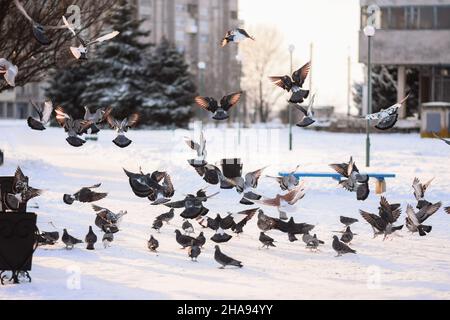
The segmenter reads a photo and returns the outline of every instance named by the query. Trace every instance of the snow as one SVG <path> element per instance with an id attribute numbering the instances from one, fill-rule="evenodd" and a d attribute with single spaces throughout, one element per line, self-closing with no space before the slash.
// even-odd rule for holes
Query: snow
<path id="1" fill-rule="evenodd" d="M 106 249 L 98 242 L 95 251 L 89 252 L 81 245 L 67 252 L 59 242 L 55 247 L 39 248 L 33 257 L 32 282 L 5 286 L 0 289 L 0 299 L 382 299 L 450 299 L 450 218 L 442 209 L 428 221 L 434 229 L 427 237 L 421 238 L 404 230 L 398 236 L 383 242 L 381 237 L 372 240 L 372 229 L 362 221 L 352 228 L 357 235 L 351 245 L 359 254 L 336 258 L 331 246 L 333 231 L 342 229 L 339 219 L 340 214 L 359 218 L 358 209 L 376 213 L 379 197 L 372 192 L 367 202 L 356 202 L 355 195 L 338 188 L 335 181 L 323 179 L 306 179 L 307 193 L 294 216 L 296 221 L 316 224 L 314 231 L 326 243 L 317 254 L 309 252 L 302 242 L 288 243 L 287 236 L 275 231 L 267 233 L 277 240 L 277 248 L 259 251 L 258 232 L 255 219 L 248 224 L 243 235 L 221 246 L 223 252 L 243 262 L 245 268 L 220 270 L 213 258 L 214 244 L 209 240 L 197 263 L 191 262 L 175 240 L 174 229 L 181 228 L 182 220 L 179 216 L 159 234 L 150 229 L 156 215 L 169 211 L 162 207 L 151 207 L 147 200 L 137 198 L 132 194 L 122 167 L 135 172 L 141 165 L 144 171 L 166 170 L 171 174 L 177 191 L 174 200 L 182 199 L 186 193 L 194 192 L 206 185 L 185 160 L 195 157 L 184 144 L 182 136 L 198 137 L 198 133 L 183 130 L 165 131 L 131 131 L 127 134 L 134 142 L 129 148 L 122 150 L 113 145 L 114 132 L 102 131 L 97 142 L 88 141 L 80 150 L 66 144 L 63 129 L 51 128 L 43 132 L 33 132 L 26 125 L 26 121 L 0 121 L 0 147 L 5 153 L 5 163 L 0 169 L 0 175 L 12 175 L 18 164 L 30 178 L 30 185 L 48 190 L 37 202 L 38 225 L 41 230 L 53 231 L 50 221 L 58 228 L 67 228 L 72 235 L 83 239 L 96 217 L 89 205 L 75 204 L 69 207 L 62 202 L 62 195 L 99 182 L 103 183 L 101 190 L 108 191 L 109 196 L 97 204 L 117 211 L 125 208 L 128 212 L 111 248 Z M 214 162 L 226 157 L 242 157 L 245 172 L 269 165 L 266 174 L 275 175 L 280 171 L 293 170 L 300 163 L 302 171 L 329 171 L 328 164 L 346 161 L 352 155 L 362 171 L 396 173 L 398 178 L 387 180 L 387 197 L 389 201 L 402 203 L 404 210 L 407 203 L 415 204 L 411 188 L 412 179 L 417 176 L 423 180 L 436 177 L 428 193 L 428 200 L 450 206 L 450 148 L 436 140 L 423 140 L 416 134 L 372 135 L 372 168 L 364 169 L 365 135 L 307 131 L 294 128 L 294 152 L 288 152 L 288 131 L 284 129 L 265 129 L 260 126 L 241 131 L 241 145 L 237 144 L 237 129 L 211 126 L 205 130 L 209 162 Z M 211 215 L 240 211 L 249 208 L 238 204 L 241 197 L 231 190 L 222 190 L 220 195 L 206 203 Z M 271 179 L 261 178 L 259 191 L 266 196 L 274 196 L 279 189 Z M 160 241 L 160 251 L 156 255 L 147 250 L 146 243 L 151 233 Z M 193 222 L 196 232 L 204 231 L 208 240 L 213 234 L 211 230 L 202 230 Z M 263 207 L 266 214 L 276 216 L 276 211 Z M 209 187 L 208 192 L 213 193 L 218 187 Z M 102 236 L 95 226 L 93 231 Z"/>

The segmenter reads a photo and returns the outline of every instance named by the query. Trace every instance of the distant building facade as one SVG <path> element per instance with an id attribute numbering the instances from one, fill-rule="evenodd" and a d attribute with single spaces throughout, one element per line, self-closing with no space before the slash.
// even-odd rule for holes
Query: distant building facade
<path id="1" fill-rule="evenodd" d="M 361 63 L 367 64 L 368 56 L 368 42 L 363 30 L 367 23 L 367 10 L 370 5 L 375 4 L 380 8 L 377 14 L 378 29 L 373 39 L 372 60 L 375 65 L 389 65 L 398 67 L 398 79 L 397 88 L 399 101 L 405 96 L 406 79 L 405 68 L 410 67 L 419 69 L 419 104 L 436 101 L 443 102 L 450 102 L 450 0 L 360 0 L 361 12 L 361 29 L 359 37 L 359 59 Z M 406 114 L 404 109 L 402 116 Z"/>

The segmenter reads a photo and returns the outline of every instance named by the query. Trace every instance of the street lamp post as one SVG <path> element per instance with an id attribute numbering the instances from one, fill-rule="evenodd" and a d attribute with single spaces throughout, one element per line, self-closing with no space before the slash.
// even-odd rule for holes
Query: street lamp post
<path id="1" fill-rule="evenodd" d="M 201 95 L 205 95 L 205 87 L 204 74 L 206 67 L 206 63 L 202 61 L 200 61 L 197 66 L 199 71 L 200 83 L 199 94 Z M 203 129 L 203 121 L 201 121 L 201 129 Z M 203 116 L 199 117 L 203 120 Z"/>
<path id="2" fill-rule="evenodd" d="M 293 143 L 292 124 L 292 107 L 293 106 L 289 105 L 289 111 L 288 109 L 289 117 L 289 150 L 292 151 L 293 149 Z M 290 54 L 290 74 L 294 73 L 293 72 L 293 54 L 295 50 L 295 46 L 294 45 L 290 45 L 288 49 Z"/>
<path id="3" fill-rule="evenodd" d="M 364 33 L 368 39 L 368 63 L 367 68 L 368 68 L 367 98 L 367 114 L 372 114 L 372 39 L 375 34 L 376 30 L 374 26 L 369 25 L 364 28 Z M 370 167 L 370 151 L 371 147 L 370 136 L 370 120 L 367 120 L 366 127 L 366 167 Z"/>
<path id="4" fill-rule="evenodd" d="M 240 146 L 241 142 L 241 135 L 242 117 L 242 108 L 238 108 L 237 113 L 238 111 L 238 143 Z M 239 90 L 242 91 L 242 57 L 238 54 L 236 57 L 237 63 L 238 61 L 239 73 Z M 245 94 L 244 92 L 243 95 Z"/>

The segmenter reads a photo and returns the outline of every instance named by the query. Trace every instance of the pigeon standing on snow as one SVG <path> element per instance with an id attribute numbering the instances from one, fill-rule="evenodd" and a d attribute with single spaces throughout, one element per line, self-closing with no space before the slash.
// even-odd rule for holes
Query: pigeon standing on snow
<path id="1" fill-rule="evenodd" d="M 72 250 L 76 244 L 80 244 L 84 242 L 83 241 L 75 238 L 68 233 L 66 229 L 63 230 L 62 242 L 66 245 L 66 249 L 68 250 Z"/>
<path id="2" fill-rule="evenodd" d="M 306 79 L 307 78 L 311 68 L 311 63 L 309 62 L 301 68 L 293 73 L 292 77 L 286 76 L 280 76 L 270 77 L 270 79 L 274 84 L 283 89 L 287 91 L 293 93 L 289 101 L 290 103 L 299 104 L 304 102 L 304 100 L 308 98 L 310 91 L 308 90 L 303 90 L 302 88 Z"/>
<path id="3" fill-rule="evenodd" d="M 235 107 L 238 103 L 242 95 L 242 92 L 237 92 L 223 97 L 220 102 L 219 106 L 218 101 L 211 97 L 203 97 L 199 96 L 195 98 L 196 104 L 203 109 L 212 113 L 213 113 L 213 119 L 218 121 L 222 121 L 227 120 L 229 117 L 228 111 L 229 112 L 231 108 Z"/>
<path id="4" fill-rule="evenodd" d="M 295 174 L 300 166 L 297 166 L 295 170 L 291 172 L 288 176 L 282 177 L 277 177 L 265 176 L 272 179 L 276 179 L 276 180 L 279 184 L 282 191 L 290 191 L 296 187 L 297 187 L 299 183 L 299 179 L 295 176 Z"/>
<path id="5" fill-rule="evenodd" d="M 369 184 L 369 176 L 361 174 L 360 173 L 352 157 L 351 156 L 349 163 L 335 164 L 331 164 L 330 167 L 332 168 L 343 177 L 348 178 L 338 183 L 341 186 L 351 192 L 356 192 L 357 196 L 357 200 L 364 201 L 367 199 L 370 193 Z"/>
<path id="6" fill-rule="evenodd" d="M 45 125 L 46 126 L 49 122 L 53 111 L 53 105 L 51 101 L 47 101 L 42 105 L 40 105 L 32 101 L 30 101 L 34 109 L 37 113 L 38 114 L 38 118 L 31 117 L 28 117 L 27 122 L 29 127 L 34 130 L 42 131 L 46 129 Z"/>
<path id="7" fill-rule="evenodd" d="M 110 228 L 109 227 L 105 229 L 105 232 L 103 236 L 102 241 L 103 244 L 105 249 L 111 246 L 111 245 L 114 240 L 114 234 L 112 233 Z"/>
<path id="8" fill-rule="evenodd" d="M 152 252 L 157 252 L 157 250 L 159 246 L 159 242 L 152 236 L 151 236 L 147 243 L 148 249 Z"/>
<path id="9" fill-rule="evenodd" d="M 347 245 L 345 243 L 341 242 L 337 236 L 333 236 L 333 241 L 332 245 L 333 249 L 337 252 L 337 257 L 341 256 L 345 254 L 350 253 L 356 254 L 356 251 L 352 249 Z"/>
<path id="10" fill-rule="evenodd" d="M 92 125 L 92 122 L 83 120 L 74 120 L 71 116 L 66 113 L 62 107 L 58 107 L 55 109 L 56 115 L 56 119 L 59 124 L 65 131 L 68 135 L 68 139 L 67 137 L 66 140 L 71 146 L 76 147 L 81 147 L 87 142 L 79 137 Z"/>
<path id="11" fill-rule="evenodd" d="M 11 87 L 15 87 L 15 79 L 17 75 L 18 71 L 18 67 L 9 61 L 3 58 L 0 58 L 0 74 L 3 74 L 3 76 L 5 80 Z"/>
<path id="12" fill-rule="evenodd" d="M 203 131 L 201 131 L 199 141 L 197 142 L 185 137 L 184 140 L 188 146 L 188 147 L 197 152 L 197 158 L 188 160 L 188 163 L 195 168 L 198 167 L 203 167 L 207 164 L 206 159 L 207 154 L 206 147 L 206 139 L 205 139 Z"/>
<path id="13" fill-rule="evenodd" d="M 121 148 L 126 148 L 133 142 L 124 135 L 131 128 L 135 127 L 139 121 L 140 117 L 138 113 L 133 113 L 129 117 L 124 119 L 120 122 L 117 120 L 110 114 L 107 117 L 107 121 L 110 127 L 117 132 L 117 137 L 112 141 L 115 145 Z"/>
<path id="14" fill-rule="evenodd" d="M 38 245 L 54 245 L 59 239 L 59 232 L 43 232 L 39 234 L 38 233 L 37 239 Z"/>
<path id="15" fill-rule="evenodd" d="M 169 224 L 170 224 L 170 221 L 174 219 L 174 209 L 171 209 L 169 212 L 162 214 L 156 218 L 156 219 L 166 223 Z"/>
<path id="16" fill-rule="evenodd" d="M 89 203 L 98 201 L 104 199 L 109 194 L 107 193 L 97 193 L 99 192 L 92 191 L 92 189 L 96 189 L 101 187 L 101 183 L 88 187 L 84 187 L 72 195 L 66 194 L 63 196 L 63 200 L 65 204 L 71 205 L 76 201 L 78 201 L 82 203 Z"/>
<path id="17" fill-rule="evenodd" d="M 375 128 L 383 131 L 388 130 L 394 127 L 398 120 L 399 116 L 398 111 L 407 100 L 409 97 L 409 95 L 400 102 L 386 109 L 382 109 L 380 112 L 368 115 L 364 118 L 367 120 L 377 120 L 378 122 Z"/>
<path id="18" fill-rule="evenodd" d="M 267 247 L 265 248 L 269 249 L 269 247 L 276 247 L 274 243 L 275 241 L 274 239 L 269 236 L 267 236 L 264 232 L 260 232 L 259 241 L 263 244 L 262 248 Z"/>
<path id="19" fill-rule="evenodd" d="M 348 244 L 353 240 L 354 235 L 352 231 L 351 230 L 350 226 L 347 226 L 346 230 L 343 233 L 340 240 L 345 243 Z"/>
<path id="20" fill-rule="evenodd" d="M 198 244 L 197 245 L 195 240 L 193 240 L 192 239 L 191 244 L 188 250 L 188 255 L 191 259 L 193 262 L 197 262 L 197 259 L 198 257 L 201 253 L 201 249 L 199 245 Z"/>
<path id="21" fill-rule="evenodd" d="M 76 38 L 80 41 L 81 45 L 77 47 L 70 47 L 70 50 L 75 59 L 79 60 L 87 60 L 87 56 L 88 48 L 93 45 L 99 43 L 112 39 L 120 33 L 118 31 L 114 31 L 104 35 L 100 37 L 89 41 L 85 41 L 80 35 L 75 32 L 74 26 L 68 23 L 67 19 L 63 15 L 62 19 L 65 26 Z"/>
<path id="22" fill-rule="evenodd" d="M 247 31 L 241 28 L 237 28 L 227 32 L 225 36 L 222 40 L 221 45 L 223 47 L 227 46 L 230 42 L 239 43 L 244 40 L 248 39 L 255 40 L 252 36 L 249 35 Z"/>
<path id="23" fill-rule="evenodd" d="M 192 224 L 187 220 L 185 220 L 182 225 L 182 229 L 184 230 L 185 234 L 185 235 L 189 235 L 193 233 L 194 233 L 194 229 Z"/>
<path id="24" fill-rule="evenodd" d="M 95 233 L 93 232 L 92 227 L 93 226 L 89 226 L 89 231 L 85 238 L 85 242 L 87 245 L 87 250 L 94 250 L 95 248 L 94 246 L 97 241 L 97 237 Z"/>
<path id="25" fill-rule="evenodd" d="M 276 223 L 275 219 L 268 216 L 264 214 L 265 213 L 261 210 L 259 210 L 258 213 L 258 219 L 257 224 L 258 228 L 264 232 L 269 231 L 274 229 L 276 225 Z"/>
<path id="26" fill-rule="evenodd" d="M 176 242 L 182 246 L 182 249 L 184 249 L 190 246 L 193 240 L 194 242 L 195 240 L 196 239 L 189 236 L 183 235 L 179 230 L 175 230 L 176 236 Z"/>
<path id="27" fill-rule="evenodd" d="M 201 247 L 203 247 L 205 245 L 206 241 L 206 239 L 203 232 L 202 231 L 196 239 L 196 243 Z"/>
<path id="28" fill-rule="evenodd" d="M 313 95 L 309 103 L 308 110 L 303 107 L 297 104 L 293 105 L 301 112 L 301 117 L 300 121 L 295 125 L 302 128 L 304 128 L 308 127 L 316 122 L 313 118 L 314 116 L 314 105 L 315 95 Z"/>
<path id="29" fill-rule="evenodd" d="M 321 240 L 320 241 L 315 233 L 312 237 L 309 232 L 306 232 L 302 237 L 303 242 L 305 243 L 307 248 L 311 250 L 318 250 L 318 247 L 321 245 L 325 244 L 325 242 Z"/>
<path id="30" fill-rule="evenodd" d="M 416 213 L 411 205 L 408 204 L 407 209 L 406 227 L 409 231 L 413 233 L 418 232 L 420 236 L 425 236 L 432 231 L 432 226 L 424 225 L 423 224 L 426 220 L 437 212 L 441 207 L 443 203 L 439 202 L 438 203 L 430 205 L 424 207 Z"/>
<path id="31" fill-rule="evenodd" d="M 221 265 L 220 269 L 224 269 L 227 266 L 234 266 L 240 268 L 244 267 L 243 266 L 241 262 L 230 257 L 221 252 L 220 248 L 217 244 L 215 247 L 215 252 L 214 257 L 217 263 L 219 263 Z"/>
<path id="32" fill-rule="evenodd" d="M 442 141 L 448 145 L 450 146 L 450 140 L 445 139 L 438 135 L 437 133 L 433 132 L 434 137 Z M 1 66 L 1 61 L 0 64 Z"/>
<path id="33" fill-rule="evenodd" d="M 163 227 L 163 221 L 158 219 L 155 219 L 153 223 L 152 228 L 158 232 L 159 233 L 161 228 Z"/>

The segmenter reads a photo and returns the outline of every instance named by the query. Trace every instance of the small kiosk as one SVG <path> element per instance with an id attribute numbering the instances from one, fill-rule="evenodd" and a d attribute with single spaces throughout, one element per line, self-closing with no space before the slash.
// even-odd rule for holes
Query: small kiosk
<path id="1" fill-rule="evenodd" d="M 431 102 L 422 104 L 422 113 L 421 136 L 424 138 L 432 138 L 434 137 L 433 133 L 437 133 L 439 135 L 444 138 L 450 138 L 450 102 Z"/>

